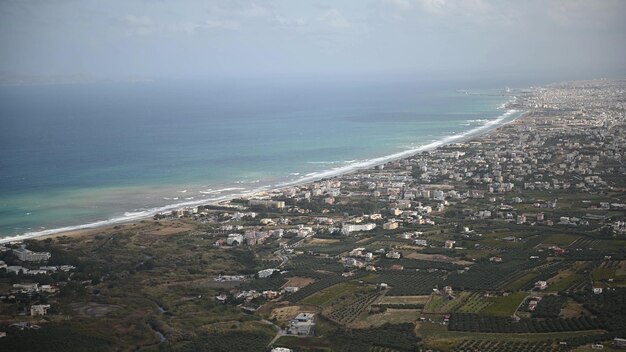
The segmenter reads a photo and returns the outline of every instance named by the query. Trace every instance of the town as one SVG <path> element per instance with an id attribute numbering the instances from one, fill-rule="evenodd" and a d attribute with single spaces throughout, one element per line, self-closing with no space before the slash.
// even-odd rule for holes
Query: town
<path id="1" fill-rule="evenodd" d="M 209 205 L 179 209 L 134 223 L 0 246 L 0 349 L 29 350 L 56 343 L 101 350 L 198 350 L 209 343 L 215 350 L 262 351 L 574 351 L 626 349 L 626 80 L 594 80 L 554 84 L 546 87 L 512 90 L 515 100 L 506 107 L 524 112 L 519 119 L 484 134 L 372 168 Z"/>

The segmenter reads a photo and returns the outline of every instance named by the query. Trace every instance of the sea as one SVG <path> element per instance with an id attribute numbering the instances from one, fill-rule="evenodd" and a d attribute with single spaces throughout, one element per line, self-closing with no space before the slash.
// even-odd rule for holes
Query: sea
<path id="1" fill-rule="evenodd" d="M 92 83 L 84 84 L 1 86 L 0 91 L 0 236 L 4 241 L 135 220 L 181 207 L 215 202 L 251 192 L 296 184 L 372 166 L 480 133 L 517 118 L 522 112 L 507 109 L 505 104 L 514 98 L 504 92 L 504 85 L 474 87 L 468 82 L 443 82 L 352 80 L 282 80 L 218 81 L 198 79 Z"/>

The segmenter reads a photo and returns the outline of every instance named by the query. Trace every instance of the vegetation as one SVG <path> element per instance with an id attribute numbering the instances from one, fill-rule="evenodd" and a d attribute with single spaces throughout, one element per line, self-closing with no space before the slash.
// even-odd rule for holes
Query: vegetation
<path id="1" fill-rule="evenodd" d="M 510 318 L 494 316 L 472 314 L 460 313 L 453 313 L 450 318 L 449 329 L 453 331 L 467 331 L 478 332 L 501 333 L 539 333 L 558 332 L 602 329 L 606 326 L 598 319 L 586 317 L 574 318 L 560 318 L 537 320 L 539 319 L 523 319 L 516 321 Z"/>

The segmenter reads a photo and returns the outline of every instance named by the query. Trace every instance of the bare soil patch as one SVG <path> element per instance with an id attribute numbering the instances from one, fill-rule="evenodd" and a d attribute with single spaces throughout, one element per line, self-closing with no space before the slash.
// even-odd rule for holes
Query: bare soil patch
<path id="1" fill-rule="evenodd" d="M 432 261 L 444 262 L 456 264 L 461 265 L 471 265 L 475 263 L 468 261 L 460 260 L 447 256 L 439 254 L 427 254 L 414 252 L 406 255 L 407 258 L 414 259 Z"/>
<path id="2" fill-rule="evenodd" d="M 301 277 L 293 277 L 288 280 L 289 281 L 282 286 L 285 287 L 298 287 L 300 288 L 308 285 L 314 282 L 315 280 L 311 278 Z"/>

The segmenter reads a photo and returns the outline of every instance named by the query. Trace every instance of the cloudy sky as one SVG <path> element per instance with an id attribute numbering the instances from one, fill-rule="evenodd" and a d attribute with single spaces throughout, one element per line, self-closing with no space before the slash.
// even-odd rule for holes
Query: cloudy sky
<path id="1" fill-rule="evenodd" d="M 59 75 L 80 75 L 103 78 L 158 77 L 266 76 L 347 75 L 516 75 L 557 73 L 576 78 L 626 75 L 626 1 L 618 0 L 510 0 L 334 0 L 217 0 L 195 1 L 172 0 L 0 0 L 0 73 L 7 75 L 44 76 Z"/>

